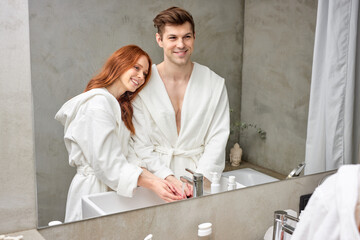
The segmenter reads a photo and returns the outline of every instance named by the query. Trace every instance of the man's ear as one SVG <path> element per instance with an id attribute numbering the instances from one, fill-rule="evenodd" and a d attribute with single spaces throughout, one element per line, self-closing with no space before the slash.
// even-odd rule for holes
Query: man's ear
<path id="1" fill-rule="evenodd" d="M 163 46 L 162 38 L 159 33 L 156 33 L 156 40 L 159 46 L 162 48 Z"/>

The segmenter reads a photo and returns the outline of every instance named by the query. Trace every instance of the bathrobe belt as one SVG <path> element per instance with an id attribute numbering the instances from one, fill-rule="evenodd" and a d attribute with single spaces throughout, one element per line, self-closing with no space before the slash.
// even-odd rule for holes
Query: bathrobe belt
<path id="1" fill-rule="evenodd" d="M 174 148 L 170 148 L 158 145 L 156 146 L 154 146 L 154 151 L 168 156 L 164 159 L 167 167 L 170 167 L 171 161 L 172 161 L 174 156 L 182 157 L 186 157 L 191 159 L 194 163 L 196 167 L 198 164 L 198 159 L 194 158 L 197 157 L 195 156 L 204 152 L 204 146 L 201 146 L 197 148 L 188 150 L 178 149 Z"/>
<path id="2" fill-rule="evenodd" d="M 93 168 L 89 165 L 83 165 L 81 166 L 77 166 L 77 174 L 84 175 L 82 176 L 94 175 L 94 172 Z"/>

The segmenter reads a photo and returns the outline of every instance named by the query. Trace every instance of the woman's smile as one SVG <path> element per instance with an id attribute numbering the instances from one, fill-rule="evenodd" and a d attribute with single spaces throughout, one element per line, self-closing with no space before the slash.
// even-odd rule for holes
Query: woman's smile
<path id="1" fill-rule="evenodd" d="M 132 83 L 133 83 L 135 87 L 138 87 L 140 84 L 138 80 L 133 77 L 130 79 Z"/>

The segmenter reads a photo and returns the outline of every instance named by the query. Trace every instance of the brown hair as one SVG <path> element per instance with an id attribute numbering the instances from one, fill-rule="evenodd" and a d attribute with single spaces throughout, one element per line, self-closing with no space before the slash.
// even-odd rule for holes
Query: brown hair
<path id="1" fill-rule="evenodd" d="M 121 109 L 121 114 L 122 120 L 127 128 L 128 128 L 133 135 L 135 133 L 135 129 L 132 122 L 133 110 L 131 103 L 138 93 L 145 85 L 148 81 L 151 75 L 151 68 L 152 62 L 148 54 L 139 47 L 135 45 L 128 45 L 119 49 L 112 54 L 108 59 L 101 70 L 99 74 L 98 74 L 90 80 L 84 92 L 88 91 L 95 88 L 101 88 L 109 86 L 119 79 L 122 74 L 134 66 L 140 57 L 144 56 L 148 59 L 149 65 L 148 73 L 146 77 L 143 85 L 138 88 L 135 92 L 130 92 L 128 91 L 123 94 L 117 99 L 120 105 Z"/>
<path id="2" fill-rule="evenodd" d="M 195 33 L 195 26 L 193 18 L 191 14 L 185 10 L 181 8 L 177 7 L 171 7 L 161 12 L 153 19 L 154 25 L 157 29 L 161 37 L 162 37 L 164 28 L 166 24 L 175 25 L 181 25 L 187 22 L 189 22 L 190 23 L 192 28 L 193 34 Z"/>

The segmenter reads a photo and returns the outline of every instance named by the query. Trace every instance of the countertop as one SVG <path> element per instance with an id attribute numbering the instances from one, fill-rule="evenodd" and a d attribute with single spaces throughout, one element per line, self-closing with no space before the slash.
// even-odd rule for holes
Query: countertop
<path id="1" fill-rule="evenodd" d="M 258 171 L 280 180 L 284 180 L 287 176 L 284 175 L 263 167 L 255 165 L 251 163 L 245 161 L 241 161 L 240 166 L 235 167 L 231 165 L 229 161 L 226 161 L 225 166 L 224 172 L 240 169 L 245 168 L 251 168 Z"/>

